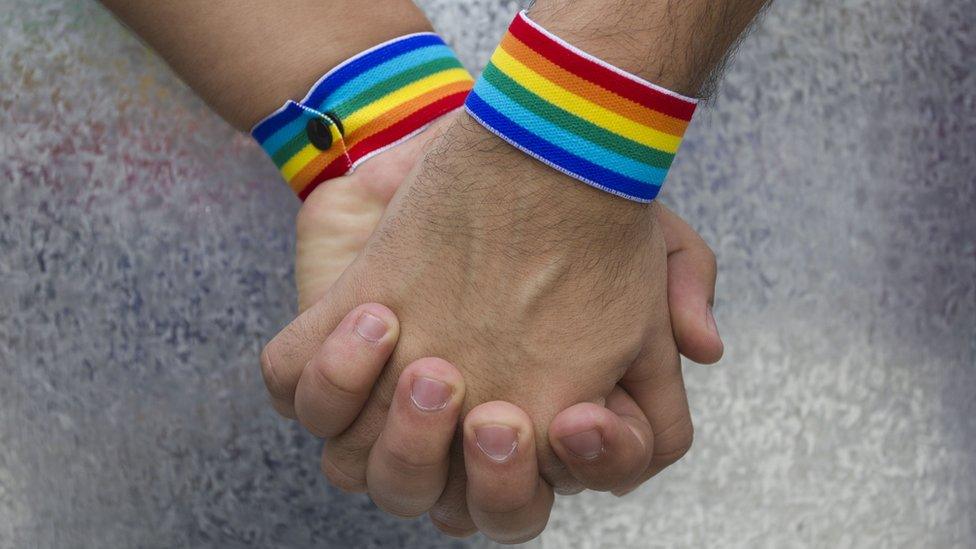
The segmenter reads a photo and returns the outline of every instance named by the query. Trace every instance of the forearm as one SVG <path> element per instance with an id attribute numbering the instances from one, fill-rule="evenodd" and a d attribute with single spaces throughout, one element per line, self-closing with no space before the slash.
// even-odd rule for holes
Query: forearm
<path id="1" fill-rule="evenodd" d="M 245 130 L 289 99 L 300 100 L 318 78 L 345 59 L 386 40 L 406 34 L 431 30 L 429 22 L 411 0 L 388 0 L 365 2 L 353 0 L 292 0 L 286 3 L 257 0 L 209 0 L 205 2 L 164 2 L 156 0 L 102 0 L 104 5 L 160 54 L 180 77 L 219 114 L 238 129 Z"/>
<path id="2" fill-rule="evenodd" d="M 529 13 L 530 17 L 550 31 L 593 55 L 662 86 L 687 95 L 698 96 L 722 63 L 731 48 L 757 15 L 772 0 L 537 0 Z"/>

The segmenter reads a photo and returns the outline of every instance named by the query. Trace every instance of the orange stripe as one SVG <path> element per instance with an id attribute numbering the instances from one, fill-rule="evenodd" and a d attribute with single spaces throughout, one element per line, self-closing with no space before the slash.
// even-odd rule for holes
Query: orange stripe
<path id="1" fill-rule="evenodd" d="M 324 151 L 310 161 L 288 182 L 290 187 L 297 193 L 301 192 L 319 173 L 333 161 L 346 153 L 341 141 L 337 141 L 328 151 Z"/>
<path id="2" fill-rule="evenodd" d="M 342 139 L 346 146 L 342 148 L 342 143 L 338 142 L 328 151 L 323 152 L 308 163 L 289 182 L 290 187 L 297 193 L 306 187 L 323 169 L 357 143 L 409 116 L 426 105 L 453 94 L 471 89 L 473 83 L 469 80 L 464 80 L 442 86 L 429 91 L 407 102 L 403 103 L 387 111 Z"/>
<path id="3" fill-rule="evenodd" d="M 469 80 L 464 80 L 442 86 L 431 90 L 407 102 L 402 103 L 378 116 L 349 135 L 345 137 L 346 146 L 351 149 L 360 141 L 400 121 L 425 106 L 450 95 L 461 92 L 470 91 L 473 82 Z"/>
<path id="4" fill-rule="evenodd" d="M 652 110 L 579 77 L 544 58 L 508 32 L 502 40 L 500 47 L 510 55 L 529 68 L 568 91 L 584 97 L 588 100 L 638 123 L 677 137 L 682 137 L 689 122 Z"/>

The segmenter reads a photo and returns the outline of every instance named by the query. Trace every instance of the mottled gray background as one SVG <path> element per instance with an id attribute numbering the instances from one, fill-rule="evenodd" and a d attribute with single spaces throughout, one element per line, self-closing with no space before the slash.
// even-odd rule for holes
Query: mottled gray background
<path id="1" fill-rule="evenodd" d="M 548 547 L 976 547 L 976 60 L 976 4 L 971 0 L 780 0 L 743 46 L 718 98 L 695 122 L 663 200 L 690 219 L 717 251 L 721 267 L 717 313 L 729 351 L 719 367 L 686 369 L 698 440 L 689 456 L 635 494 L 622 499 L 593 493 L 559 500 L 548 531 L 535 544 Z M 260 345 L 294 315 L 292 223 L 298 204 L 257 148 L 214 116 L 152 55 L 93 3 L 70 0 L 0 0 L 0 547 L 436 547 L 489 545 L 482 537 L 461 543 L 440 537 L 426 520 L 400 521 L 375 510 L 365 496 L 343 496 L 317 474 L 317 440 L 275 416 L 266 402 L 256 360 Z M 514 2 L 429 0 L 422 3 L 473 69 L 480 69 L 515 8 Z"/>

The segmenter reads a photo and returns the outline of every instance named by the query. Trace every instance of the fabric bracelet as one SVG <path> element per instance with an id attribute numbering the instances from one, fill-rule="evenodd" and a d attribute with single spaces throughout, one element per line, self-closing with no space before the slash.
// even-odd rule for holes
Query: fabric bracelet
<path id="1" fill-rule="evenodd" d="M 529 19 L 524 11 L 517 15 L 465 103 L 466 110 L 485 127 L 517 148 L 556 169 L 602 190 L 639 202 L 650 202 L 658 194 L 697 105 L 697 101 L 648 82 L 596 58 L 565 42 Z"/>
<path id="2" fill-rule="evenodd" d="M 251 133 L 274 162 L 295 193 L 303 200 L 322 182 L 345 174 L 370 157 L 416 134 L 437 118 L 462 106 L 474 82 L 450 48 L 435 33 L 417 33 L 397 38 L 374 47 L 346 61 L 323 76 L 300 102 L 288 101 L 279 109 L 254 126 Z"/>

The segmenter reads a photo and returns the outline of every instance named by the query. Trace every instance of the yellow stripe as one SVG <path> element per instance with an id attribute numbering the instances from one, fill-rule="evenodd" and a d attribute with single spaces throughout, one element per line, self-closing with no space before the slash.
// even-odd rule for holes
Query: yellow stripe
<path id="1" fill-rule="evenodd" d="M 286 162 L 281 169 L 281 173 L 285 180 L 290 181 L 306 165 L 313 159 L 323 152 L 318 149 L 314 145 L 308 144 Z"/>
<path id="2" fill-rule="evenodd" d="M 670 153 L 676 153 L 682 139 L 638 123 L 568 91 L 527 67 L 499 47 L 491 58 L 491 62 L 518 83 L 545 101 L 607 130 L 652 148 Z"/>
<path id="3" fill-rule="evenodd" d="M 346 135 L 354 133 L 357 129 L 375 119 L 398 105 L 409 101 L 439 87 L 458 81 L 473 81 L 472 77 L 465 69 L 455 68 L 439 72 L 416 81 L 385 96 L 365 106 L 351 114 L 342 121 Z"/>
<path id="4" fill-rule="evenodd" d="M 291 182 L 308 164 L 322 156 L 325 160 L 323 166 L 327 165 L 343 154 L 343 148 L 338 141 L 327 151 L 323 152 L 310 144 L 305 147 L 285 163 L 281 169 L 281 174 L 285 180 Z"/>
<path id="5" fill-rule="evenodd" d="M 474 80 L 465 69 L 455 68 L 439 72 L 414 82 L 389 94 L 371 103 L 352 113 L 343 120 L 344 131 L 346 135 L 352 135 L 360 128 L 400 105 L 417 98 L 433 90 L 452 83 Z M 313 160 L 324 153 L 309 143 L 283 165 L 280 171 L 285 180 L 289 182 Z M 329 163 L 341 154 L 342 148 L 339 144 L 342 139 L 334 125 L 330 127 L 333 134 L 333 150 L 329 151 Z"/>
<path id="6" fill-rule="evenodd" d="M 335 125 L 329 125 L 333 140 L 333 144 L 328 151 L 321 151 L 312 144 L 308 144 L 293 156 L 281 167 L 280 172 L 285 180 L 291 182 L 294 177 L 298 174 L 312 161 L 323 154 L 329 155 L 328 162 L 330 162 L 340 155 L 343 151 L 341 140 L 342 138 Z"/>

